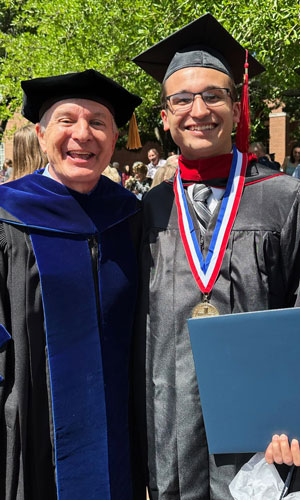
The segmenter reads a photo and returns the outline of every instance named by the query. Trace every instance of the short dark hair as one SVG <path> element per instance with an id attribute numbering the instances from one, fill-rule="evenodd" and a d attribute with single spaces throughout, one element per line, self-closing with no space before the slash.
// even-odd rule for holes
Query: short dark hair
<path id="1" fill-rule="evenodd" d="M 236 86 L 232 78 L 229 77 L 229 85 L 231 97 L 234 103 L 235 102 L 238 100 L 238 95 L 237 91 Z M 167 104 L 166 99 L 165 81 L 162 85 L 161 94 L 160 98 L 161 104 L 162 109 L 165 109 Z"/>

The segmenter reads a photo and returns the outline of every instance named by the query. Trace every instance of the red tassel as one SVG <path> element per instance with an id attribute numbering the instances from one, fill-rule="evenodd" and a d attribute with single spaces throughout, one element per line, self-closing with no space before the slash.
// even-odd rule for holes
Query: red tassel
<path id="1" fill-rule="evenodd" d="M 240 120 L 238 124 L 236 135 L 236 143 L 237 149 L 241 152 L 248 152 L 249 147 L 250 129 L 250 117 L 249 106 L 248 83 L 248 50 L 246 50 L 246 55 L 244 67 L 245 68 L 244 79 L 241 98 L 241 113 Z"/>

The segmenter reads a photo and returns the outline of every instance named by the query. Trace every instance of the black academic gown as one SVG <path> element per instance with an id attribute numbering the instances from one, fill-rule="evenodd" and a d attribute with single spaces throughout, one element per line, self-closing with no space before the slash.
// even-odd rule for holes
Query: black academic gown
<path id="1" fill-rule="evenodd" d="M 201 293 L 192 275 L 180 236 L 172 183 L 165 182 L 149 192 L 144 201 L 144 234 L 141 258 L 143 280 L 139 306 L 136 332 L 135 353 L 137 425 L 139 429 L 139 445 L 144 457 L 142 473 L 149 484 L 150 498 L 154 500 L 223 500 L 232 498 L 227 487 L 241 466 L 251 455 L 221 455 L 209 456 L 186 319 L 191 317 L 193 307 L 201 301 Z M 229 239 L 220 271 L 211 295 L 211 302 L 223 314 L 291 307 L 295 304 L 300 272 L 300 260 L 299 243 L 300 236 L 299 183 L 285 175 L 274 175 L 274 171 L 263 166 L 255 164 L 248 168 L 246 182 L 237 215 Z M 210 222 L 204 241 L 198 229 L 195 229 L 203 252 L 207 252 L 218 211 L 217 207 Z M 198 227 L 193 208 L 188 198 L 189 209 L 196 228 Z"/>
<path id="2" fill-rule="evenodd" d="M 101 178 L 95 190 L 89 195 L 77 193 L 42 175 L 34 174 L 0 187 L 0 193 L 0 344 L 0 500 L 81 500 L 85 498 L 101 500 L 132 500 L 128 412 L 129 385 L 128 379 L 132 325 L 137 288 L 136 240 L 139 232 L 139 207 L 135 196 L 105 177 Z"/>

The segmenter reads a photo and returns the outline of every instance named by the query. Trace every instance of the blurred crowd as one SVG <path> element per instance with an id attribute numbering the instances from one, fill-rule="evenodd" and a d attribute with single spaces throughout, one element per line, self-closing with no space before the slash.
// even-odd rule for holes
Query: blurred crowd
<path id="1" fill-rule="evenodd" d="M 173 151 L 169 153 L 167 159 L 161 158 L 157 149 L 151 148 L 147 154 L 149 163 L 146 164 L 141 161 L 135 161 L 132 165 L 126 164 L 122 166 L 117 162 L 114 162 L 105 169 L 103 174 L 132 192 L 140 199 L 151 189 L 165 180 L 171 179 L 175 174 L 178 163 L 178 155 Z M 5 182 L 17 179 L 34 171 L 45 167 L 47 163 L 47 157 L 41 150 L 39 144 L 33 125 L 26 125 L 18 130 L 14 135 L 13 142 L 13 159 L 5 159 L 0 172 L 0 182 Z M 249 152 L 256 156 L 258 162 L 268 167 L 278 171 L 282 171 L 288 175 L 300 179 L 300 144 L 296 144 L 291 148 L 290 155 L 285 158 L 282 165 L 276 161 L 273 154 L 267 154 L 264 144 L 260 142 L 255 142 L 250 145 Z"/>
<path id="2" fill-rule="evenodd" d="M 115 181 L 121 184 L 136 195 L 138 199 L 142 199 L 143 195 L 157 185 L 165 180 L 171 179 L 174 175 L 178 164 L 178 155 L 171 151 L 167 159 L 160 158 L 158 150 L 153 148 L 148 151 L 148 159 L 150 163 L 146 164 L 141 161 L 135 161 L 132 166 L 127 164 L 122 167 L 115 161 L 104 170 L 103 174 Z"/>
<path id="3" fill-rule="evenodd" d="M 274 154 L 267 154 L 265 146 L 260 142 L 255 142 L 250 145 L 249 152 L 253 153 L 257 158 L 258 162 L 273 169 L 278 171 L 282 171 L 288 175 L 298 178 L 300 178 L 300 145 L 296 144 L 293 145 L 290 152 L 290 155 L 285 157 L 282 165 L 274 159 Z"/>
<path id="4" fill-rule="evenodd" d="M 141 161 L 135 161 L 131 167 L 129 164 L 122 166 L 116 162 L 106 168 L 102 174 L 121 184 L 126 188 L 135 193 L 140 200 L 146 192 L 165 180 L 171 179 L 175 174 L 178 162 L 178 156 L 174 152 L 170 152 L 167 159 L 161 159 L 158 150 L 153 148 L 148 151 L 148 157 L 149 163 L 146 164 Z M 259 142 L 255 142 L 250 145 L 249 152 L 256 156 L 258 163 L 278 171 L 282 171 L 293 177 L 300 178 L 300 145 L 294 145 L 290 151 L 290 155 L 285 158 L 282 165 L 274 159 L 274 154 L 268 154 L 263 143 Z"/>

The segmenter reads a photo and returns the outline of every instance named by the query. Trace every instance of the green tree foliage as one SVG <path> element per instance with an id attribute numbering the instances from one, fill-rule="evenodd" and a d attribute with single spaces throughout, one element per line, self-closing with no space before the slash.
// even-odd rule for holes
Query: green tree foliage
<path id="1" fill-rule="evenodd" d="M 300 87 L 299 78 L 293 69 L 300 66 L 299 33 L 299 3 L 295 0 L 242 0 L 235 2 L 228 0 L 204 0 L 197 2 L 189 0 L 112 0 L 0 0 L 0 90 L 2 98 L 0 106 L 0 119 L 4 122 L 21 104 L 20 80 L 33 77 L 51 75 L 94 68 L 114 78 L 130 90 L 143 96 L 144 100 L 137 112 L 139 126 L 144 139 L 153 138 L 155 127 L 162 135 L 159 110 L 159 100 L 160 86 L 130 61 L 133 57 L 171 33 L 209 11 L 220 21 L 229 32 L 265 65 L 267 71 L 251 85 L 251 97 L 254 135 L 255 139 L 262 139 L 267 131 L 264 123 L 268 116 L 267 101 L 276 102 L 287 89 Z"/>

